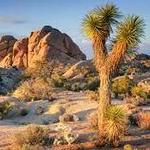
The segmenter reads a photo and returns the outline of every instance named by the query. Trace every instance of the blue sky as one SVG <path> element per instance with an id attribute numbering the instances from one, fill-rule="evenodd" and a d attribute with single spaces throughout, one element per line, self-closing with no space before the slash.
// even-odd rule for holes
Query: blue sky
<path id="1" fill-rule="evenodd" d="M 81 23 L 84 16 L 87 12 L 97 6 L 100 6 L 108 2 L 110 0 L 0 0 L 0 35 L 11 34 L 17 37 L 21 37 L 28 36 L 31 31 L 38 29 L 45 25 L 50 25 L 66 33 L 72 37 L 72 38 L 80 47 L 87 55 L 88 57 L 92 57 L 91 44 L 82 34 L 81 31 Z M 120 9 L 124 15 L 130 14 L 134 14 L 142 16 L 145 21 L 146 26 L 145 29 L 145 37 L 142 41 L 142 43 L 140 47 L 140 51 L 143 51 L 150 54 L 150 0 L 111 0 L 110 2 L 115 3 Z"/>

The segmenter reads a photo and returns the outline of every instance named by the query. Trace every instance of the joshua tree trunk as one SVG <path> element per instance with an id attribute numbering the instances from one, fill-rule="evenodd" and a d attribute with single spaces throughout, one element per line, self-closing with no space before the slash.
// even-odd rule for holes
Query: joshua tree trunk
<path id="1" fill-rule="evenodd" d="M 111 86 L 110 82 L 111 83 L 109 71 L 108 72 L 106 67 L 103 67 L 100 72 L 99 74 L 100 78 L 100 82 L 99 95 L 99 99 L 98 114 L 98 122 L 99 132 L 100 136 L 104 136 L 103 132 L 104 128 L 105 120 L 105 114 L 108 107 L 111 103 L 111 93 L 110 89 L 111 91 L 110 84 Z"/>

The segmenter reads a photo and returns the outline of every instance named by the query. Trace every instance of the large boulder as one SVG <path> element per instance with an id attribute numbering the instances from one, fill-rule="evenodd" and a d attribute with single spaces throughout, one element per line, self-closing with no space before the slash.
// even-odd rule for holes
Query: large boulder
<path id="1" fill-rule="evenodd" d="M 60 32 L 60 31 L 49 26 L 46 26 L 41 29 L 41 30 L 36 32 L 32 32 L 29 38 L 28 51 L 28 63 L 29 67 L 33 65 L 33 63 L 37 61 L 37 60 L 40 61 L 43 59 L 56 59 L 64 63 L 64 62 L 68 62 L 70 59 L 70 62 L 76 62 L 79 60 L 87 59 L 86 58 L 84 54 L 83 54 L 77 45 L 73 42 L 69 36 L 65 34 Z"/>
<path id="2" fill-rule="evenodd" d="M 51 27 L 52 26 L 44 26 L 41 30 L 33 32 L 32 31 L 29 37 L 30 38 L 25 38 L 16 42 L 16 39 L 11 36 L 3 36 L 0 41 L 0 66 L 4 67 L 15 66 L 23 69 L 29 67 L 33 67 L 37 61 L 50 60 L 55 60 L 59 61 L 64 64 L 65 63 L 69 63 L 73 64 L 79 61 L 79 60 L 83 60 L 87 57 L 82 53 L 80 49 L 72 40 L 67 34 L 63 33 L 56 29 Z"/>
<path id="3" fill-rule="evenodd" d="M 93 72 L 91 73 L 96 72 L 95 68 L 92 62 L 92 60 L 82 60 L 84 61 L 80 61 L 72 66 L 72 67 L 63 74 L 63 78 L 64 77 L 67 79 L 83 77 L 84 79 L 84 76 L 88 75 L 86 74 Z"/>
<path id="4" fill-rule="evenodd" d="M 129 77 L 133 79 L 134 82 L 138 84 L 139 82 L 143 80 L 144 81 L 145 80 L 149 80 L 150 76 L 150 72 L 146 72 L 146 73 L 134 75 L 130 75 Z"/>

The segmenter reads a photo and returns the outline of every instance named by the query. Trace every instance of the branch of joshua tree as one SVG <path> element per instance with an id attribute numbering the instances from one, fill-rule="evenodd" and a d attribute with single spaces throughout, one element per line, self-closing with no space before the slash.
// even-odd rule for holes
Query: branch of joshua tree
<path id="1" fill-rule="evenodd" d="M 127 44 L 120 41 L 117 41 L 114 45 L 112 51 L 113 52 L 109 52 L 111 53 L 107 56 L 105 64 L 107 67 L 110 74 L 116 70 L 120 62 L 124 56 L 128 49 Z"/>
<path id="2" fill-rule="evenodd" d="M 121 60 L 125 54 L 128 50 L 128 49 L 132 49 L 131 50 L 139 44 L 141 39 L 140 39 L 143 35 L 144 31 L 143 30 L 144 24 L 143 19 L 142 19 L 138 16 L 127 16 L 118 26 L 117 31 L 116 42 L 113 46 L 112 51 L 108 56 L 106 60 L 106 65 L 108 66 L 108 70 L 109 70 L 111 74 L 117 68 Z"/>

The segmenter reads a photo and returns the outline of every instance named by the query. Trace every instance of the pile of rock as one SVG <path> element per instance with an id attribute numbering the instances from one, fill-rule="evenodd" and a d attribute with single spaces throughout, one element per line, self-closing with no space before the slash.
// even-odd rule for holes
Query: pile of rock
<path id="1" fill-rule="evenodd" d="M 14 67 L 12 68 L 7 68 L 9 69 L 4 68 L 0 68 L 0 95 L 6 94 L 14 88 L 17 83 L 18 83 L 20 79 L 22 74 L 21 71 Z"/>

